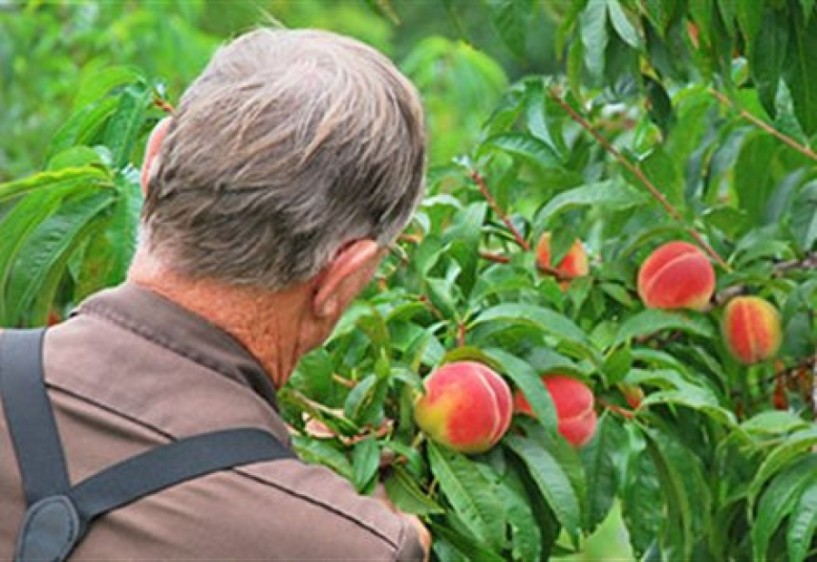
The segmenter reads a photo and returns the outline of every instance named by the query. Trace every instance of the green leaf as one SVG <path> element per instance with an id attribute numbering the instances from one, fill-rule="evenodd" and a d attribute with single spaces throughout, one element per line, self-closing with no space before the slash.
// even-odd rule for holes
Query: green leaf
<path id="1" fill-rule="evenodd" d="M 103 166 L 104 164 L 100 153 L 90 147 L 84 146 L 74 146 L 61 152 L 49 160 L 47 169 L 50 171 L 56 171 L 68 168 L 78 168 L 88 166 Z"/>
<path id="2" fill-rule="evenodd" d="M 384 483 L 388 496 L 398 509 L 406 513 L 421 515 L 427 515 L 444 513 L 444 509 L 436 502 L 421 490 L 416 480 L 402 466 L 394 465 Z"/>
<path id="3" fill-rule="evenodd" d="M 101 169 L 90 166 L 62 169 L 62 170 L 41 172 L 23 179 L 0 184 L 0 202 L 10 198 L 22 195 L 37 190 L 46 189 L 57 191 L 81 184 L 96 185 L 107 183 L 108 175 Z"/>
<path id="4" fill-rule="evenodd" d="M 748 493 L 750 504 L 750 510 L 754 508 L 754 504 L 765 482 L 795 459 L 817 444 L 817 427 L 809 427 L 787 436 L 785 440 L 768 454 L 759 468 L 749 488 Z"/>
<path id="5" fill-rule="evenodd" d="M 118 106 L 109 121 L 105 132 L 103 142 L 112 152 L 114 167 L 123 168 L 129 161 L 131 153 L 142 131 L 153 94 L 147 87 L 138 88 L 132 87 L 127 89 L 120 95 Z"/>
<path id="6" fill-rule="evenodd" d="M 550 200 L 546 206 L 538 213 L 535 222 L 540 225 L 546 225 L 553 217 L 572 209 L 585 206 L 596 207 L 607 207 L 618 210 L 634 207 L 645 203 L 645 196 L 621 180 L 607 180 L 590 184 L 562 192 Z"/>
<path id="7" fill-rule="evenodd" d="M 796 195 L 793 203 L 790 218 L 792 232 L 800 246 L 804 251 L 808 251 L 812 249 L 817 241 L 817 181 L 813 181 L 805 185 Z"/>
<path id="8" fill-rule="evenodd" d="M 777 146 L 777 142 L 775 138 L 759 131 L 747 136 L 735 165 L 734 178 L 734 186 L 739 199 L 740 207 L 746 211 L 754 224 L 764 224 L 768 201 L 773 188 L 772 174 L 773 169 L 772 163 Z"/>
<path id="9" fill-rule="evenodd" d="M 713 338 L 715 333 L 709 320 L 704 316 L 690 312 L 678 312 L 655 309 L 647 309 L 625 320 L 618 332 L 613 345 L 618 346 L 634 339 L 667 330 L 678 330 L 705 338 Z"/>
<path id="10" fill-rule="evenodd" d="M 739 427 L 744 431 L 764 435 L 777 435 L 800 429 L 806 428 L 809 424 L 800 417 L 788 411 L 775 411 L 761 412 L 742 423 Z"/>
<path id="11" fill-rule="evenodd" d="M 142 201 L 142 191 L 133 176 L 119 173 L 115 179 L 117 199 L 111 211 L 110 220 L 103 231 L 93 236 L 85 253 L 75 289 L 75 297 L 77 301 L 103 288 L 119 284 L 124 280 L 136 246 L 138 224 Z"/>
<path id="12" fill-rule="evenodd" d="M 595 435 L 581 450 L 580 454 L 586 476 L 586 486 L 588 491 L 582 527 L 586 533 L 592 533 L 596 528 L 607 516 L 611 509 L 618 490 L 617 476 L 613 456 L 616 451 L 617 444 L 612 437 L 612 423 L 609 416 L 602 416 L 598 424 Z"/>
<path id="13" fill-rule="evenodd" d="M 535 328 L 560 340 L 572 342 L 581 349 L 584 355 L 598 363 L 601 363 L 598 353 L 584 332 L 567 317 L 557 312 L 543 307 L 512 303 L 506 303 L 485 309 L 471 322 L 469 328 L 484 324 L 498 324 L 527 325 Z"/>
<path id="14" fill-rule="evenodd" d="M 499 3 L 491 6 L 493 22 L 498 31 L 501 38 L 514 54 L 520 57 L 524 57 L 526 53 L 527 26 L 530 15 L 530 0 L 503 0 Z"/>
<path id="15" fill-rule="evenodd" d="M 503 507 L 492 490 L 490 483 L 468 457 L 429 442 L 427 446 L 431 470 L 439 483 L 440 489 L 463 522 L 478 539 L 496 549 L 500 549 L 504 542 L 505 522 L 501 516 Z"/>
<path id="16" fill-rule="evenodd" d="M 662 552 L 668 559 L 691 560 L 694 545 L 700 533 L 709 528 L 712 498 L 710 490 L 699 459 L 695 454 L 680 443 L 670 434 L 656 430 L 647 430 L 647 449 L 657 468 L 662 490 L 666 498 L 667 516 L 665 523 L 665 541 L 662 547 Z"/>
<path id="17" fill-rule="evenodd" d="M 372 374 L 360 381 L 350 392 L 344 404 L 344 412 L 346 417 L 359 425 L 379 425 L 383 416 L 383 406 L 388 388 L 388 378 Z"/>
<path id="18" fill-rule="evenodd" d="M 817 51 L 817 18 L 811 18 L 807 26 L 801 13 L 795 10 L 790 21 L 792 27 L 791 38 L 791 43 L 785 65 L 785 78 L 790 90 L 796 116 L 800 125 L 806 134 L 810 136 L 817 132 L 817 59 L 814 55 Z"/>
<path id="19" fill-rule="evenodd" d="M 627 13 L 623 9 L 619 0 L 608 0 L 607 4 L 610 16 L 610 20 L 613 27 L 621 39 L 631 47 L 639 50 L 643 48 L 643 39 L 642 34 L 637 27 L 637 18 L 631 20 Z"/>
<path id="20" fill-rule="evenodd" d="M 628 460 L 627 469 L 624 473 L 625 480 L 622 486 L 621 496 L 622 504 L 622 515 L 625 522 L 633 549 L 639 560 L 656 539 L 662 522 L 666 517 L 664 503 L 666 499 L 661 490 L 656 467 L 650 456 L 644 453 L 645 444 L 640 434 L 636 434 L 636 430 L 629 426 L 628 432 L 629 440 L 622 449 Z"/>
<path id="21" fill-rule="evenodd" d="M 479 543 L 467 537 L 465 537 L 442 525 L 432 522 L 430 527 L 433 537 L 440 537 L 446 541 L 460 553 L 464 556 L 464 560 L 470 561 L 491 562 L 505 562 L 503 558 Z"/>
<path id="22" fill-rule="evenodd" d="M 744 41 L 749 51 L 749 59 L 751 60 L 753 55 L 752 51 L 763 22 L 763 13 L 766 2 L 745 2 L 741 1 L 736 3 L 738 25 L 744 37 Z"/>
<path id="23" fill-rule="evenodd" d="M 9 280 L 6 296 L 9 304 L 7 314 L 16 323 L 24 315 L 34 324 L 44 323 L 59 282 L 65 271 L 66 264 L 72 253 L 85 239 L 90 230 L 96 226 L 93 220 L 114 203 L 114 195 L 112 190 L 97 191 L 87 190 L 63 201 L 60 207 L 49 218 L 39 225 L 36 231 L 25 240 Z"/>
<path id="24" fill-rule="evenodd" d="M 349 481 L 353 481 L 353 469 L 351 464 L 343 453 L 339 451 L 328 442 L 299 435 L 294 435 L 292 438 L 292 444 L 301 459 L 308 463 L 326 466 Z"/>
<path id="25" fill-rule="evenodd" d="M 545 168 L 562 168 L 562 163 L 555 149 L 539 138 L 523 133 L 503 133 L 488 138 L 480 145 L 477 154 L 482 155 L 489 149 L 498 149 L 532 164 Z"/>
<path id="26" fill-rule="evenodd" d="M 50 143 L 45 157 L 49 161 L 53 156 L 75 145 L 93 145 L 98 143 L 100 134 L 105 124 L 116 109 L 118 102 L 115 97 L 109 97 L 90 105 L 85 106 L 75 113 L 58 129 Z"/>
<path id="27" fill-rule="evenodd" d="M 779 11 L 767 5 L 763 14 L 763 32 L 756 35 L 754 46 L 749 50 L 750 58 L 750 69 L 753 77 L 760 101 L 767 113 L 773 117 L 776 115 L 775 99 L 782 74 L 789 41 L 789 29 L 787 17 Z"/>
<path id="28" fill-rule="evenodd" d="M 554 512 L 558 520 L 571 537 L 575 540 L 579 535 L 581 527 L 581 511 L 580 502 L 568 476 L 552 454 L 541 444 L 530 439 L 515 435 L 509 435 L 504 438 L 503 442 L 525 463 L 532 478 Z"/>
<path id="29" fill-rule="evenodd" d="M 817 524 L 817 476 L 813 476 L 809 484 L 802 489 L 796 506 L 791 512 L 787 532 L 787 547 L 789 558 L 792 562 L 805 561 L 811 547 Z"/>
<path id="30" fill-rule="evenodd" d="M 801 498 L 801 491 L 808 486 L 817 484 L 817 456 L 812 455 L 803 459 L 787 469 L 774 479 L 763 494 L 758 505 L 757 514 L 751 528 L 753 551 L 755 560 L 765 560 L 771 538 L 785 517 L 791 513 L 796 507 Z"/>
<path id="31" fill-rule="evenodd" d="M 549 393 L 541 380 L 541 374 L 536 372 L 528 363 L 500 349 L 489 348 L 484 350 L 484 354 L 504 373 L 509 377 L 522 392 L 529 403 L 534 414 L 541 424 L 555 433 L 557 425 L 557 416 L 554 405 Z"/>
<path id="32" fill-rule="evenodd" d="M 354 445 L 352 461 L 353 463 L 353 483 L 358 491 L 365 494 L 368 490 L 372 489 L 377 480 L 380 458 L 380 450 L 377 440 L 373 437 L 367 437 Z"/>
<path id="33" fill-rule="evenodd" d="M 668 156 L 660 146 L 655 148 L 640 162 L 640 166 L 643 172 L 668 200 L 676 207 L 683 207 L 684 203 L 684 186 L 680 170 L 676 167 L 676 161 Z"/>
<path id="34" fill-rule="evenodd" d="M 541 533 L 535 519 L 535 515 L 526 497 L 522 497 L 510 486 L 500 483 L 500 489 L 496 492 L 503 504 L 505 514 L 511 530 L 512 555 L 514 560 L 518 560 L 524 562 L 532 560 L 540 560 L 542 553 L 542 540 Z"/>
<path id="35" fill-rule="evenodd" d="M 320 347 L 301 357 L 287 384 L 296 388 L 317 402 L 331 404 L 335 393 L 335 384 L 332 378 L 334 367 L 331 357 L 325 347 Z"/>
<path id="36" fill-rule="evenodd" d="M 607 32 L 607 1 L 589 1 L 580 17 L 581 35 L 584 53 L 584 64 L 595 83 L 600 83 L 604 75 L 605 52 L 609 38 Z"/>
<path id="37" fill-rule="evenodd" d="M 725 426 L 735 426 L 737 422 L 734 413 L 720 406 L 718 398 L 707 387 L 676 381 L 676 389 L 657 392 L 651 394 L 641 402 L 641 408 L 657 404 L 674 404 L 683 406 L 706 414 Z"/>
<path id="38" fill-rule="evenodd" d="M 74 100 L 73 105 L 74 111 L 87 105 L 97 101 L 110 93 L 115 88 L 128 84 L 138 83 L 143 81 L 143 79 L 138 71 L 134 69 L 126 67 L 109 67 L 99 71 L 84 76 L 80 84 L 78 92 Z"/>

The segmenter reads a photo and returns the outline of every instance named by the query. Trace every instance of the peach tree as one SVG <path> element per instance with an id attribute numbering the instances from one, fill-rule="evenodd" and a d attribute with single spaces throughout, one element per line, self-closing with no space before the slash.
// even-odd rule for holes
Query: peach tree
<path id="1" fill-rule="evenodd" d="M 305 357 L 280 395 L 281 409 L 293 429 L 293 443 L 306 460 L 326 464 L 367 494 L 381 481 L 398 508 L 420 515 L 433 531 L 435 560 L 538 560 L 580 551 L 612 512 L 619 509 L 633 554 L 644 560 L 807 559 L 817 554 L 817 432 L 815 409 L 817 153 L 811 148 L 817 127 L 817 20 L 814 1 L 666 0 L 553 1 L 509 0 L 481 6 L 510 50 L 524 60 L 534 18 L 543 9 L 558 23 L 553 40 L 564 70 L 556 75 L 530 74 L 510 86 L 457 157 L 429 168 L 427 197 L 365 293 L 345 315 L 326 345 Z M 138 142 L 166 106 L 157 89 L 131 71 L 116 69 L 89 78 L 79 89 L 76 109 L 53 139 L 46 171 L 0 186 L 0 318 L 5 326 L 43 323 L 51 310 L 63 313 L 90 291 L 120 281 L 132 250 L 139 204 L 137 185 Z M 431 406 L 445 371 L 458 373 L 449 407 Z M 413 56 L 437 70 L 452 60 L 437 51 Z M 450 431 L 476 432 L 479 446 L 461 447 Z M 483 64 L 470 57 L 457 71 L 472 81 Z M 430 109 L 432 125 L 447 110 L 438 103 Z M 467 6 L 448 2 L 454 15 Z"/>

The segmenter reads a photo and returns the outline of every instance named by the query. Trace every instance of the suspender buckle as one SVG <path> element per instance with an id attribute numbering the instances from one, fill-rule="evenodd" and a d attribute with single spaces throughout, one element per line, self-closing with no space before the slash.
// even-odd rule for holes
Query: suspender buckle
<path id="1" fill-rule="evenodd" d="M 20 530 L 14 557 L 15 562 L 41 561 L 58 562 L 65 560 L 85 533 L 85 526 L 74 503 L 66 495 L 54 495 L 43 498 L 28 508 Z"/>

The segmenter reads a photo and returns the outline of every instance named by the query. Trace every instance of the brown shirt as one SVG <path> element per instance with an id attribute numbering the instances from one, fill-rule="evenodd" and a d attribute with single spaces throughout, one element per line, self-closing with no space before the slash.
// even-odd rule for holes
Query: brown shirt
<path id="1" fill-rule="evenodd" d="M 43 356 L 47 383 L 73 484 L 114 463 L 174 439 L 220 429 L 247 426 L 265 428 L 287 444 L 288 433 L 275 405 L 275 392 L 264 370 L 242 345 L 216 326 L 150 291 L 128 284 L 90 297 L 70 320 L 47 331 Z M 327 469 L 288 459 L 242 466 L 185 482 L 100 517 L 70 559 L 117 560 L 421 560 L 422 550 L 411 525 L 384 507 L 379 501 L 359 496 L 350 484 Z M 0 414 L 0 560 L 10 560 L 24 511 L 21 483 L 4 416 Z"/>

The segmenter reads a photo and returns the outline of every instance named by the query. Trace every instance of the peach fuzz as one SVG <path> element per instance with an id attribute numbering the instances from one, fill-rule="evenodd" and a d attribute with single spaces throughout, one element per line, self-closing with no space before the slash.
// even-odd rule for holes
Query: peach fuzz
<path id="1" fill-rule="evenodd" d="M 594 407 L 594 398 L 591 389 L 578 380 L 568 376 L 556 374 L 542 376 L 542 381 L 548 391 L 555 406 L 558 422 L 558 431 L 568 442 L 577 447 L 583 446 L 591 439 L 595 431 L 597 423 L 597 417 Z M 514 411 L 522 414 L 533 415 L 531 408 L 527 400 L 521 392 L 517 391 L 514 395 Z"/>
<path id="2" fill-rule="evenodd" d="M 512 417 L 512 398 L 510 388 L 501 376 L 483 364 L 471 361 L 460 361 L 446 364 L 435 371 L 424 380 L 425 392 L 415 403 L 414 415 L 416 423 L 432 440 L 462 453 L 478 453 L 486 451 L 495 445 L 507 431 Z"/>
<path id="3" fill-rule="evenodd" d="M 551 269 L 556 271 L 560 279 L 567 280 L 587 275 L 589 270 L 587 254 L 580 240 L 576 239 L 567 253 L 561 261 L 556 265 L 551 264 L 551 255 L 550 246 L 551 232 L 545 232 L 539 239 L 536 249 L 536 262 L 538 267 L 545 271 Z"/>
<path id="4" fill-rule="evenodd" d="M 643 263 L 638 273 L 637 284 L 638 293 L 647 308 L 702 310 L 706 308 L 715 290 L 715 272 L 707 256 L 697 247 L 686 242 L 674 241 L 661 246 L 651 253 Z"/>
<path id="5" fill-rule="evenodd" d="M 782 333 L 780 316 L 776 308 L 768 302 L 761 298 L 753 296 L 742 296 L 731 299 L 726 306 L 722 320 L 722 332 L 725 343 L 732 356 L 741 363 L 748 365 L 763 361 L 774 357 L 779 349 L 782 342 Z"/>

